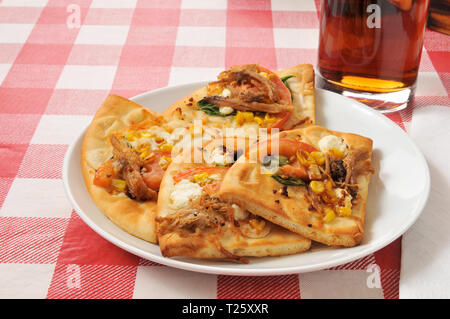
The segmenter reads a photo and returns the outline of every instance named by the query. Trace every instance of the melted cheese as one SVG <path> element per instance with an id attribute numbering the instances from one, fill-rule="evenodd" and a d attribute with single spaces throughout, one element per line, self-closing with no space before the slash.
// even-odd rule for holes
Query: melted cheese
<path id="1" fill-rule="evenodd" d="M 323 137 L 318 143 L 318 145 L 321 151 L 327 153 L 330 149 L 335 148 L 343 152 L 346 150 L 347 146 L 342 139 L 334 135 L 330 135 Z"/>
<path id="2" fill-rule="evenodd" d="M 244 220 L 248 219 L 249 214 L 248 213 L 248 212 L 243 209 L 239 206 L 235 204 L 233 204 L 231 205 L 234 210 L 234 219 L 238 221 L 240 220 Z"/>
<path id="3" fill-rule="evenodd" d="M 225 165 L 233 162 L 233 157 L 232 155 L 228 153 L 223 151 L 222 147 L 217 147 L 219 148 L 216 148 L 209 154 L 205 160 L 209 165 L 219 165 L 223 166 Z"/>
<path id="4" fill-rule="evenodd" d="M 225 88 L 225 90 L 224 88 L 220 95 L 224 97 L 230 97 L 231 95 L 231 91 L 229 89 Z"/>
<path id="5" fill-rule="evenodd" d="M 169 194 L 170 204 L 171 208 L 175 209 L 179 209 L 188 206 L 190 202 L 194 201 L 200 197 L 202 193 L 202 187 L 195 183 L 193 183 L 188 180 L 183 180 L 175 185 L 174 189 L 170 195 Z"/>
<path id="6" fill-rule="evenodd" d="M 230 114 L 235 110 L 231 107 L 225 106 L 219 108 L 219 112 L 224 115 L 226 115 Z"/>

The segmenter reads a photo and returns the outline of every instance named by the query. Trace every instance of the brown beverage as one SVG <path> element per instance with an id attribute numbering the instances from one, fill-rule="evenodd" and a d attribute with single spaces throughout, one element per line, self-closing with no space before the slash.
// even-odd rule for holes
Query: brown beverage
<path id="1" fill-rule="evenodd" d="M 428 27 L 431 29 L 445 34 L 450 35 L 450 0 L 431 0 L 430 4 L 428 20 Z"/>
<path id="2" fill-rule="evenodd" d="M 421 55 L 429 0 L 321 0 L 321 24 L 319 50 L 318 69 L 321 76 L 319 80 L 322 86 L 358 99 L 365 103 L 385 111 L 397 110 L 406 107 L 407 103 L 413 96 Z"/>

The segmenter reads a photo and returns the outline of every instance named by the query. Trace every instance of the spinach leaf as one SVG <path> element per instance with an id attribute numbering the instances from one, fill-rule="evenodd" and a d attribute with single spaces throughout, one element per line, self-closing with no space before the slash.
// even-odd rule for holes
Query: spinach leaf
<path id="1" fill-rule="evenodd" d="M 288 79 L 292 77 L 296 77 L 293 75 L 288 75 L 284 76 L 280 78 L 284 84 L 288 87 L 287 82 L 286 83 L 287 79 Z"/>
<path id="2" fill-rule="evenodd" d="M 263 165 L 266 167 L 272 166 L 272 161 L 278 161 L 278 166 L 282 166 L 288 164 L 288 159 L 286 156 L 278 155 L 268 155 L 264 157 L 263 161 Z"/>
<path id="3" fill-rule="evenodd" d="M 220 116 L 224 117 L 234 115 L 236 115 L 236 113 L 235 109 L 232 113 L 228 114 L 222 114 L 220 111 L 218 106 L 214 105 L 209 103 L 203 99 L 197 102 L 197 104 L 199 109 L 209 115 L 216 116 Z"/>
<path id="4" fill-rule="evenodd" d="M 284 185 L 295 186 L 306 186 L 306 183 L 301 179 L 289 177 L 285 178 L 280 177 L 282 176 L 276 175 L 272 175 L 271 177 L 275 179 L 278 182 Z"/>
<path id="5" fill-rule="evenodd" d="M 293 103 L 293 97 L 292 92 L 287 82 L 288 79 L 296 76 L 292 75 L 287 75 L 285 76 L 284 76 L 280 78 L 285 86 L 288 88 L 291 93 L 291 98 Z"/>

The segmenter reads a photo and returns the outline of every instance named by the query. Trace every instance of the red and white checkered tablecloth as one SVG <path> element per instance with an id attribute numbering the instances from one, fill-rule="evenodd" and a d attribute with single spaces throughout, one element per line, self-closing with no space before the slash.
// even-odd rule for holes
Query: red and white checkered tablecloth
<path id="1" fill-rule="evenodd" d="M 107 94 L 112 92 L 128 97 L 164 86 L 213 78 L 222 70 L 234 64 L 258 62 L 274 70 L 305 62 L 316 64 L 318 33 L 318 0 L 213 0 L 67 0 L 0 0 L 0 298 L 324 298 L 329 297 L 352 298 L 398 298 L 401 254 L 401 238 L 374 254 L 349 264 L 317 272 L 295 275 L 264 277 L 215 276 L 173 269 L 141 259 L 107 242 L 88 227 L 73 210 L 64 193 L 61 177 L 62 161 L 68 146 L 81 129 L 86 125 Z M 449 105 L 450 77 L 449 37 L 427 30 L 415 102 L 407 110 L 388 116 L 407 131 L 414 109 L 431 104 Z M 381 286 L 369 282 L 375 273 L 372 264 L 379 265 Z"/>

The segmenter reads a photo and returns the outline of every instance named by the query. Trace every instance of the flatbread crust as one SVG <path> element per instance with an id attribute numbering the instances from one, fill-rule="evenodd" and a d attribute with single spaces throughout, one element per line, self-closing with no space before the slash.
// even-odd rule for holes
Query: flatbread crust
<path id="1" fill-rule="evenodd" d="M 348 217 L 336 217 L 331 223 L 323 223 L 321 219 L 313 216 L 308 209 L 310 204 L 304 197 L 307 188 L 300 186 L 287 186 L 288 197 L 283 194 L 282 190 L 283 186 L 268 175 L 262 174 L 259 163 L 249 163 L 243 155 L 226 174 L 219 191 L 219 197 L 227 201 L 238 204 L 243 208 L 272 222 L 315 241 L 334 246 L 356 246 L 361 240 L 364 233 L 364 225 L 365 209 L 370 178 L 370 173 L 358 175 L 357 179 L 359 199 L 355 202 L 352 208 L 352 215 Z M 355 134 L 337 132 L 318 126 L 312 126 L 304 128 L 281 132 L 279 136 L 283 138 L 294 138 L 301 136 L 302 141 L 317 147 L 319 140 L 323 137 L 331 134 L 342 138 L 351 149 L 366 153 L 367 158 L 359 164 L 370 166 L 372 150 L 372 140 Z"/>
<path id="2" fill-rule="evenodd" d="M 315 123 L 315 99 L 314 70 L 312 65 L 308 64 L 302 64 L 283 70 L 273 72 L 280 76 L 293 75 L 295 76 L 287 80 L 290 89 L 293 97 L 294 113 L 284 126 L 283 129 L 287 129 L 295 127 L 301 127 Z M 234 128 L 235 116 L 229 116 L 225 117 L 217 116 L 210 116 L 203 112 L 197 109 L 197 102 L 202 99 L 207 95 L 207 90 L 205 86 L 171 105 L 167 110 L 163 112 L 164 116 L 180 118 L 189 122 L 193 123 L 194 120 L 202 120 L 204 126 L 218 128 L 230 127 Z M 255 127 L 249 127 L 248 130 L 255 130 Z M 254 123 L 256 127 L 259 127 Z M 240 135 L 238 132 L 236 135 Z"/>
<path id="3" fill-rule="evenodd" d="M 176 232 L 162 233 L 158 224 L 158 233 L 159 243 L 162 255 L 168 257 L 180 256 L 207 259 L 236 259 L 232 257 L 250 257 L 279 256 L 297 253 L 310 249 L 311 241 L 301 236 L 276 225 L 266 221 L 268 227 L 270 227 L 270 233 L 266 236 L 262 238 L 250 238 L 243 235 L 240 232 L 227 227 L 220 235 L 215 229 L 189 234 Z M 170 194 L 173 192 L 175 183 L 173 177 L 177 172 L 184 171 L 190 168 L 202 167 L 209 166 L 204 163 L 185 163 L 186 156 L 182 159 L 180 154 L 172 163 L 168 168 L 161 184 L 158 200 L 158 205 L 157 214 L 158 218 L 163 218 L 176 213 L 178 211 L 170 206 Z M 206 148 L 206 152 L 215 148 L 219 145 L 222 145 L 222 141 L 216 140 L 208 144 Z"/>
<path id="4" fill-rule="evenodd" d="M 298 128 L 315 124 L 315 86 L 314 79 L 315 75 L 313 66 L 309 64 L 302 64 L 290 68 L 274 72 L 281 77 L 289 75 L 294 75 L 295 77 L 287 80 L 293 98 L 294 114 L 285 125 L 285 129 Z"/>
<path id="5" fill-rule="evenodd" d="M 159 120 L 157 113 L 127 99 L 116 95 L 109 95 L 95 115 L 92 122 L 87 130 L 83 141 L 81 153 L 81 166 L 82 172 L 86 185 L 91 196 L 95 202 L 108 218 L 127 232 L 135 236 L 155 244 L 157 240 L 155 229 L 155 223 L 156 201 L 151 201 L 139 202 L 131 199 L 123 193 L 115 195 L 110 194 L 106 189 L 97 186 L 93 184 L 96 169 L 104 162 L 112 157 L 112 147 L 108 139 L 113 133 L 146 120 L 152 121 L 158 126 Z"/>

